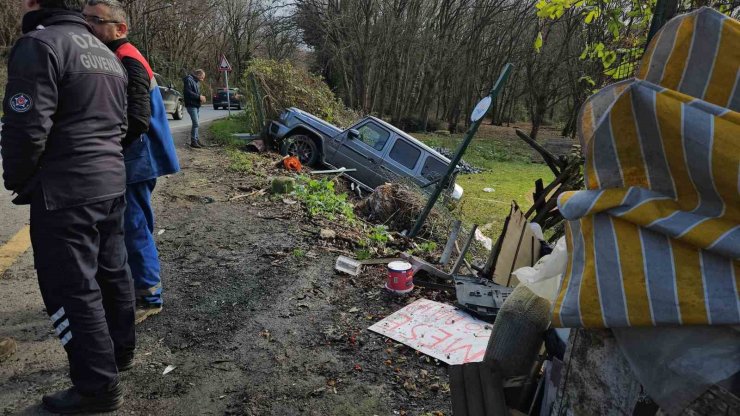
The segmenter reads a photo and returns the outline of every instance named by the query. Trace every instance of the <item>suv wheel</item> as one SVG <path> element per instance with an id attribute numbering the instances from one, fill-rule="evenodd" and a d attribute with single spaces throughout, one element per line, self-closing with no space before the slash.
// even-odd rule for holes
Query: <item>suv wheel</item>
<path id="1" fill-rule="evenodd" d="M 172 115 L 174 120 L 181 120 L 183 117 L 183 108 L 182 104 L 178 102 L 178 103 L 176 106 L 175 110 Z"/>
<path id="2" fill-rule="evenodd" d="M 297 156 L 301 163 L 308 166 L 316 166 L 319 160 L 319 150 L 314 140 L 308 136 L 298 134 L 285 139 L 280 152 L 285 156 L 290 155 Z"/>

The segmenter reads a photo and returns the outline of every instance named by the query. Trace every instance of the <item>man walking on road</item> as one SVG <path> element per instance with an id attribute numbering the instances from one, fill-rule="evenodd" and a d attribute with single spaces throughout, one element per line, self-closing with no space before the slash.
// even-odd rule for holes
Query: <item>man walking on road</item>
<path id="1" fill-rule="evenodd" d="M 81 13 L 84 0 L 19 0 L 23 6 L 22 36 L 12 49 L 9 58 L 1 142 L 4 186 L 17 194 L 14 204 L 30 204 L 30 232 L 41 295 L 57 335 L 68 356 L 73 388 L 42 397 L 44 406 L 53 413 L 105 412 L 117 409 L 124 402 L 117 369 L 128 366 L 135 348 L 133 283 L 127 263 L 123 228 L 125 172 L 121 141 L 126 131 L 126 75 L 118 59 L 91 32 Z"/>
<path id="2" fill-rule="evenodd" d="M 201 95 L 199 83 L 205 79 L 205 73 L 202 69 L 198 69 L 183 79 L 184 87 L 184 100 L 187 111 L 191 119 L 192 124 L 191 133 L 191 139 L 190 146 L 193 148 L 200 148 L 202 147 L 199 141 L 199 113 L 201 105 L 206 102 L 205 96 Z"/>
<path id="3" fill-rule="evenodd" d="M 125 240 L 129 264 L 134 282 L 137 303 L 136 324 L 162 311 L 162 289 L 158 251 L 153 237 L 154 219 L 151 198 L 158 177 L 178 172 L 179 166 L 163 100 L 152 71 L 147 61 L 127 39 L 128 28 L 126 11 L 118 0 L 88 0 L 83 13 L 95 33 L 120 59 L 128 75 L 128 115 L 129 127 L 123 143 L 127 180 L 125 222 Z"/>

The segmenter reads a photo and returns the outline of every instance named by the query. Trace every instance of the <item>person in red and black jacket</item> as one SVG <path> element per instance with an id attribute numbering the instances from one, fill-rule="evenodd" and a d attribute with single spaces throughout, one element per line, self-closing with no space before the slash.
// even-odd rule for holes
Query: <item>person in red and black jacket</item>
<path id="1" fill-rule="evenodd" d="M 126 184 L 125 240 L 129 263 L 136 291 L 136 324 L 151 316 L 162 311 L 162 286 L 158 253 L 153 234 L 154 228 L 154 216 L 151 204 L 151 197 L 158 177 L 180 171 L 163 101 L 152 70 L 146 59 L 127 39 L 128 28 L 126 12 L 118 0 L 88 0 L 83 12 L 84 17 L 92 27 L 94 32 L 120 59 L 128 75 L 129 81 L 127 92 L 129 129 L 123 143 L 127 177 Z M 134 357 L 130 356 L 125 362 L 130 365 Z"/>

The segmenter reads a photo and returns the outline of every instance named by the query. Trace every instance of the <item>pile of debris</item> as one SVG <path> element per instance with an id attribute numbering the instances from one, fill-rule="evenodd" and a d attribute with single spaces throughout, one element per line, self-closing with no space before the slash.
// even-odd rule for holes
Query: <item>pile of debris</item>
<path id="1" fill-rule="evenodd" d="M 403 231 L 411 229 L 426 203 L 426 196 L 411 184 L 397 183 L 387 183 L 376 188 L 371 195 L 356 205 L 356 211 L 362 215 L 369 221 L 382 224 L 393 230 Z M 432 235 L 447 234 L 448 222 L 442 209 L 436 209 L 431 212 L 424 228 L 424 235 Z"/>
<path id="2" fill-rule="evenodd" d="M 460 160 L 458 164 L 458 168 L 461 174 L 476 174 L 481 173 L 486 171 L 485 169 L 474 166 L 464 160 Z M 447 148 L 441 147 L 435 147 L 434 150 L 438 152 L 444 156 L 451 159 L 454 155 L 455 152 Z"/>

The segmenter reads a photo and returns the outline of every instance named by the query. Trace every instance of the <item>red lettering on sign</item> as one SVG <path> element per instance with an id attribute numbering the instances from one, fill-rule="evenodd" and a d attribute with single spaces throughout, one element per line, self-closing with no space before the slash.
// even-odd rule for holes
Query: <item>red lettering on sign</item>
<path id="1" fill-rule="evenodd" d="M 410 332 L 411 336 L 409 337 L 406 336 L 402 334 L 401 336 L 402 336 L 408 340 L 411 341 L 417 340 L 418 336 L 416 332 L 416 329 L 420 327 L 426 326 L 428 326 L 423 324 L 419 324 L 412 327 Z"/>
<path id="2" fill-rule="evenodd" d="M 478 359 L 483 357 L 485 353 L 485 347 L 482 351 L 478 351 L 472 354 L 471 353 L 472 348 L 473 348 L 472 344 L 465 344 L 458 347 L 454 348 L 459 341 L 462 341 L 462 338 L 458 338 L 442 352 L 451 354 L 457 351 L 465 350 L 465 354 L 464 356 L 463 363 L 473 362 Z"/>
<path id="3" fill-rule="evenodd" d="M 436 341 L 436 342 L 429 344 L 421 344 L 419 345 L 425 347 L 430 348 L 434 348 L 452 336 L 452 333 L 446 331 L 442 329 L 436 328 L 437 334 L 433 333 L 429 334 L 430 338 Z M 439 332 L 444 334 L 445 335 L 441 337 L 437 336 Z"/>
<path id="4" fill-rule="evenodd" d="M 468 323 L 465 325 L 465 329 L 469 330 L 474 332 L 483 329 L 483 328 L 480 324 L 474 323 Z"/>

